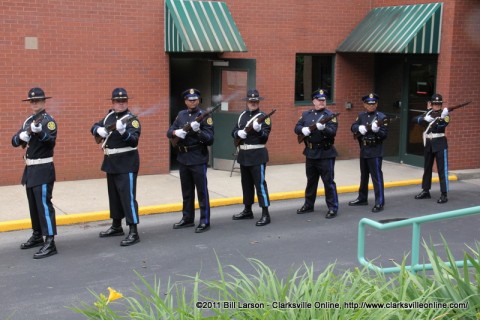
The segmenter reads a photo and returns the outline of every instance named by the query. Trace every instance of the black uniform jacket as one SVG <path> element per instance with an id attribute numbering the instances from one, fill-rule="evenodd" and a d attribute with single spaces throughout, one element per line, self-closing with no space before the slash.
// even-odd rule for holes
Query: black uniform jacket
<path id="1" fill-rule="evenodd" d="M 178 143 L 178 148 L 177 161 L 184 165 L 198 165 L 208 163 L 209 155 L 207 146 L 213 145 L 214 139 L 214 130 L 212 118 L 209 116 L 200 123 L 200 131 L 196 132 L 192 130 L 188 131 L 185 139 L 180 139 Z M 191 110 L 188 109 L 180 111 L 175 120 L 167 132 L 167 137 L 171 139 L 174 136 L 173 131 L 183 128 L 187 124 L 192 122 L 205 111 L 197 107 Z M 181 147 L 187 147 L 186 151 Z"/>
<path id="2" fill-rule="evenodd" d="M 244 150 L 240 149 L 237 157 L 237 161 L 240 165 L 247 166 L 253 166 L 267 163 L 269 160 L 268 150 L 265 148 L 254 149 Z M 261 125 L 261 130 L 258 132 L 252 128 L 248 133 L 246 139 L 241 140 L 241 144 L 250 145 L 264 145 L 267 143 L 271 129 L 271 118 L 266 118 Z M 252 118 L 256 119 L 265 115 L 260 109 L 252 111 L 246 110 L 240 115 L 236 125 L 235 126 L 232 131 L 232 137 L 235 139 L 239 138 L 237 132 L 240 130 L 244 129 Z"/>
<path id="3" fill-rule="evenodd" d="M 359 138 L 358 138 L 361 150 L 360 155 L 361 158 L 368 158 L 383 157 L 383 141 L 387 138 L 388 132 L 388 123 L 382 125 L 382 121 L 386 119 L 386 115 L 380 112 L 376 111 L 369 113 L 365 111 L 359 114 L 355 122 L 351 125 L 351 130 L 354 134 L 357 133 L 359 134 Z M 364 136 L 359 133 L 359 126 L 361 125 L 370 126 L 374 121 L 378 121 L 379 131 L 375 133 L 370 128 Z"/>
<path id="4" fill-rule="evenodd" d="M 23 131 L 29 130 L 31 124 L 34 118 L 41 114 L 43 115 L 42 123 L 42 131 L 38 133 L 31 133 L 31 138 L 27 147 L 25 157 L 28 159 L 41 159 L 53 157 L 54 153 L 54 148 L 56 143 L 57 125 L 55 121 L 51 115 L 47 114 L 45 110 L 43 110 L 38 113 L 27 118 L 23 124 L 21 129 L 12 137 L 12 146 L 19 147 L 23 141 L 19 139 L 19 134 Z M 40 185 L 54 182 L 56 178 L 55 173 L 55 168 L 53 162 L 48 163 L 29 166 L 25 166 L 21 183 L 29 188 Z"/>
<path id="5" fill-rule="evenodd" d="M 444 118 L 439 118 L 431 125 L 425 120 L 425 116 L 430 113 L 434 110 L 431 110 L 426 113 L 428 114 L 418 116 L 413 118 L 413 122 L 425 127 L 426 134 L 433 133 L 445 133 L 445 130 L 448 125 L 450 121 L 450 117 L 448 115 Z M 432 139 L 426 139 L 426 143 L 425 147 L 432 152 L 438 152 L 444 150 L 448 148 L 447 139 L 444 135 L 443 137 L 440 137 Z"/>
<path id="6" fill-rule="evenodd" d="M 139 172 L 140 160 L 138 150 L 135 149 L 131 151 L 109 155 L 105 155 L 102 165 L 101 170 L 107 173 L 116 174 L 135 172 Z M 121 135 L 117 130 L 113 130 L 108 138 L 104 148 L 113 149 L 128 147 L 137 148 L 141 132 L 141 126 L 138 118 L 135 117 L 126 122 L 126 131 Z M 107 127 L 110 125 L 115 124 L 117 120 L 127 115 L 135 116 L 128 110 L 117 114 L 112 108 L 105 118 L 99 121 L 92 126 L 91 131 L 92 135 L 97 135 L 96 131 L 100 127 Z"/>
<path id="7" fill-rule="evenodd" d="M 335 138 L 338 126 L 337 119 L 334 118 L 325 124 L 325 129 L 320 131 L 316 129 L 312 130 L 311 134 L 304 139 L 305 147 L 303 154 L 310 159 L 320 159 L 333 158 L 337 156 L 337 152 L 334 146 L 334 138 Z M 297 135 L 302 134 L 302 127 L 308 127 L 317 123 L 319 119 L 328 117 L 333 114 L 330 110 L 323 108 L 325 109 L 317 110 L 314 109 L 303 112 L 294 129 L 294 131 Z"/>

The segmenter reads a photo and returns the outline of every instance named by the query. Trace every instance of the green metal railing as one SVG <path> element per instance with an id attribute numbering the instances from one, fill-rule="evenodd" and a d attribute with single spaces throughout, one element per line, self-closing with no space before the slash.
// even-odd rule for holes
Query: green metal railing
<path id="1" fill-rule="evenodd" d="M 386 230 L 395 229 L 412 225 L 411 261 L 411 264 L 405 268 L 410 271 L 431 270 L 433 265 L 429 264 L 419 264 L 420 234 L 420 225 L 424 223 L 460 217 L 471 215 L 480 214 L 480 206 L 433 214 L 425 216 L 412 218 L 383 224 L 366 218 L 361 219 L 359 223 L 358 242 L 358 259 L 361 264 L 373 270 L 385 273 L 400 272 L 400 267 L 392 267 L 382 268 L 365 259 L 365 227 L 369 226 L 379 230 Z M 455 261 L 456 267 L 463 267 L 464 263 L 463 261 Z M 446 261 L 447 266 L 451 264 Z M 472 266 L 469 262 L 467 266 Z"/>

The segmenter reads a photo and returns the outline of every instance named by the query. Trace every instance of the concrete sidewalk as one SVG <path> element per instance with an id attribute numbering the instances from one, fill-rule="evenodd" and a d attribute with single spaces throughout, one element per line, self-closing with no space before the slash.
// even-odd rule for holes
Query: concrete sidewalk
<path id="1" fill-rule="evenodd" d="M 104 220 L 109 219 L 107 186 L 106 179 L 92 179 L 87 180 L 60 182 L 55 183 L 52 200 L 56 209 L 57 221 L 58 225 Z M 182 206 L 182 198 L 178 171 L 174 171 L 169 174 L 139 176 L 137 186 L 137 200 L 139 204 L 141 215 L 167 212 L 180 211 Z M 304 189 L 306 185 L 305 163 L 298 164 L 267 166 L 266 177 L 271 201 L 304 197 Z M 0 210 L 0 231 L 18 230 L 31 228 L 27 201 L 24 187 L 20 185 L 0 187 L 0 194 L 8 201 L 3 201 Z M 212 207 L 242 203 L 242 194 L 239 170 L 235 170 L 230 178 L 230 171 L 224 171 L 209 169 L 207 175 Z M 407 165 L 384 161 L 383 166 L 385 188 L 418 184 L 420 189 L 421 179 L 424 169 Z M 352 192 L 357 193 L 360 179 L 359 159 L 337 161 L 335 169 L 335 180 L 339 193 Z M 325 194 L 321 180 L 319 186 L 319 195 Z M 462 176 L 466 178 L 478 172 L 478 169 Z M 457 176 L 451 173 L 450 180 L 456 180 Z M 434 172 L 434 182 L 438 182 L 438 177 Z M 352 194 L 352 201 L 357 195 Z"/>

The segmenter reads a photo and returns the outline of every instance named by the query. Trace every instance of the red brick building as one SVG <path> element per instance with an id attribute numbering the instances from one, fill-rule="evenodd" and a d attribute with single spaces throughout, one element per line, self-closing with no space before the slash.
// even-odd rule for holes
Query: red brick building
<path id="1" fill-rule="evenodd" d="M 386 159 L 421 165 L 421 148 L 418 129 L 409 124 L 409 118 L 424 109 L 427 95 L 434 91 L 441 93 L 447 106 L 471 100 L 471 105 L 453 112 L 448 130 L 450 169 L 480 168 L 480 131 L 476 129 L 480 116 L 476 109 L 480 98 L 480 4 L 478 0 L 414 1 L 375 0 L 325 1 L 283 0 L 206 2 L 175 0 L 157 1 L 90 1 L 53 0 L 49 1 L 1 1 L 0 80 L 2 84 L 0 157 L 3 167 L 0 185 L 18 184 L 23 167 L 23 150 L 11 148 L 10 139 L 30 112 L 30 106 L 22 101 L 31 87 L 40 85 L 51 98 L 47 102 L 47 109 L 59 123 L 55 161 L 58 181 L 104 177 L 100 169 L 103 153 L 89 133 L 90 126 L 105 115 L 110 105 L 109 98 L 114 87 L 125 87 L 131 96 L 130 107 L 139 117 L 142 124 L 142 134 L 139 148 L 141 156 L 141 174 L 167 173 L 175 164 L 165 132 L 183 103 L 179 98 L 180 92 L 191 86 L 201 90 L 205 108 L 223 99 L 222 111 L 215 114 L 216 141 L 212 149 L 212 167 L 227 168 L 231 163 L 233 147 L 230 131 L 243 103 L 239 101 L 249 87 L 256 86 L 265 99 L 261 104 L 262 110 L 278 109 L 272 119 L 273 127 L 268 146 L 272 165 L 303 162 L 302 146 L 297 143 L 293 128 L 300 114 L 311 105 L 310 92 L 319 87 L 327 87 L 331 93 L 329 108 L 341 113 L 336 144 L 341 159 L 358 158 L 358 146 L 351 136 L 350 126 L 362 108 L 360 97 L 373 90 L 380 95 L 380 110 L 401 117 L 391 127 Z M 391 22 L 399 28 L 404 24 L 416 29 L 397 31 L 393 40 L 381 33 L 376 40 L 363 36 L 377 33 L 376 25 Z M 385 53 L 382 44 L 392 45 L 408 32 L 411 36 L 404 45 Z M 392 6 L 393 15 L 401 15 L 412 9 L 405 17 L 418 20 L 396 21 L 381 12 Z M 215 38 L 208 28 L 223 32 L 224 40 Z M 241 38 L 227 41 L 229 30 Z M 358 49 L 356 42 L 367 46 Z"/>

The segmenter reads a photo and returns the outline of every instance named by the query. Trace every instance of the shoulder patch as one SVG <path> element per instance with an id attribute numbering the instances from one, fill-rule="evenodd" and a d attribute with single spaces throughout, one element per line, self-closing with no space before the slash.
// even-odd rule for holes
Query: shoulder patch
<path id="1" fill-rule="evenodd" d="M 449 123 L 450 118 L 449 115 L 448 115 L 444 117 L 444 121 L 447 123 Z"/>
<path id="2" fill-rule="evenodd" d="M 47 128 L 51 131 L 55 130 L 56 129 L 56 125 L 54 121 L 49 121 L 47 124 Z"/>
<path id="3" fill-rule="evenodd" d="M 337 118 L 335 117 L 331 120 L 333 123 L 337 123 Z"/>
<path id="4" fill-rule="evenodd" d="M 132 121 L 132 125 L 133 127 L 138 129 L 140 126 L 140 125 L 139 121 L 135 119 L 135 120 Z"/>
<path id="5" fill-rule="evenodd" d="M 270 125 L 271 123 L 270 117 L 266 118 L 264 122 L 265 122 L 266 125 Z"/>
<path id="6" fill-rule="evenodd" d="M 207 120 L 207 124 L 209 125 L 213 125 L 213 120 L 210 116 Z"/>

